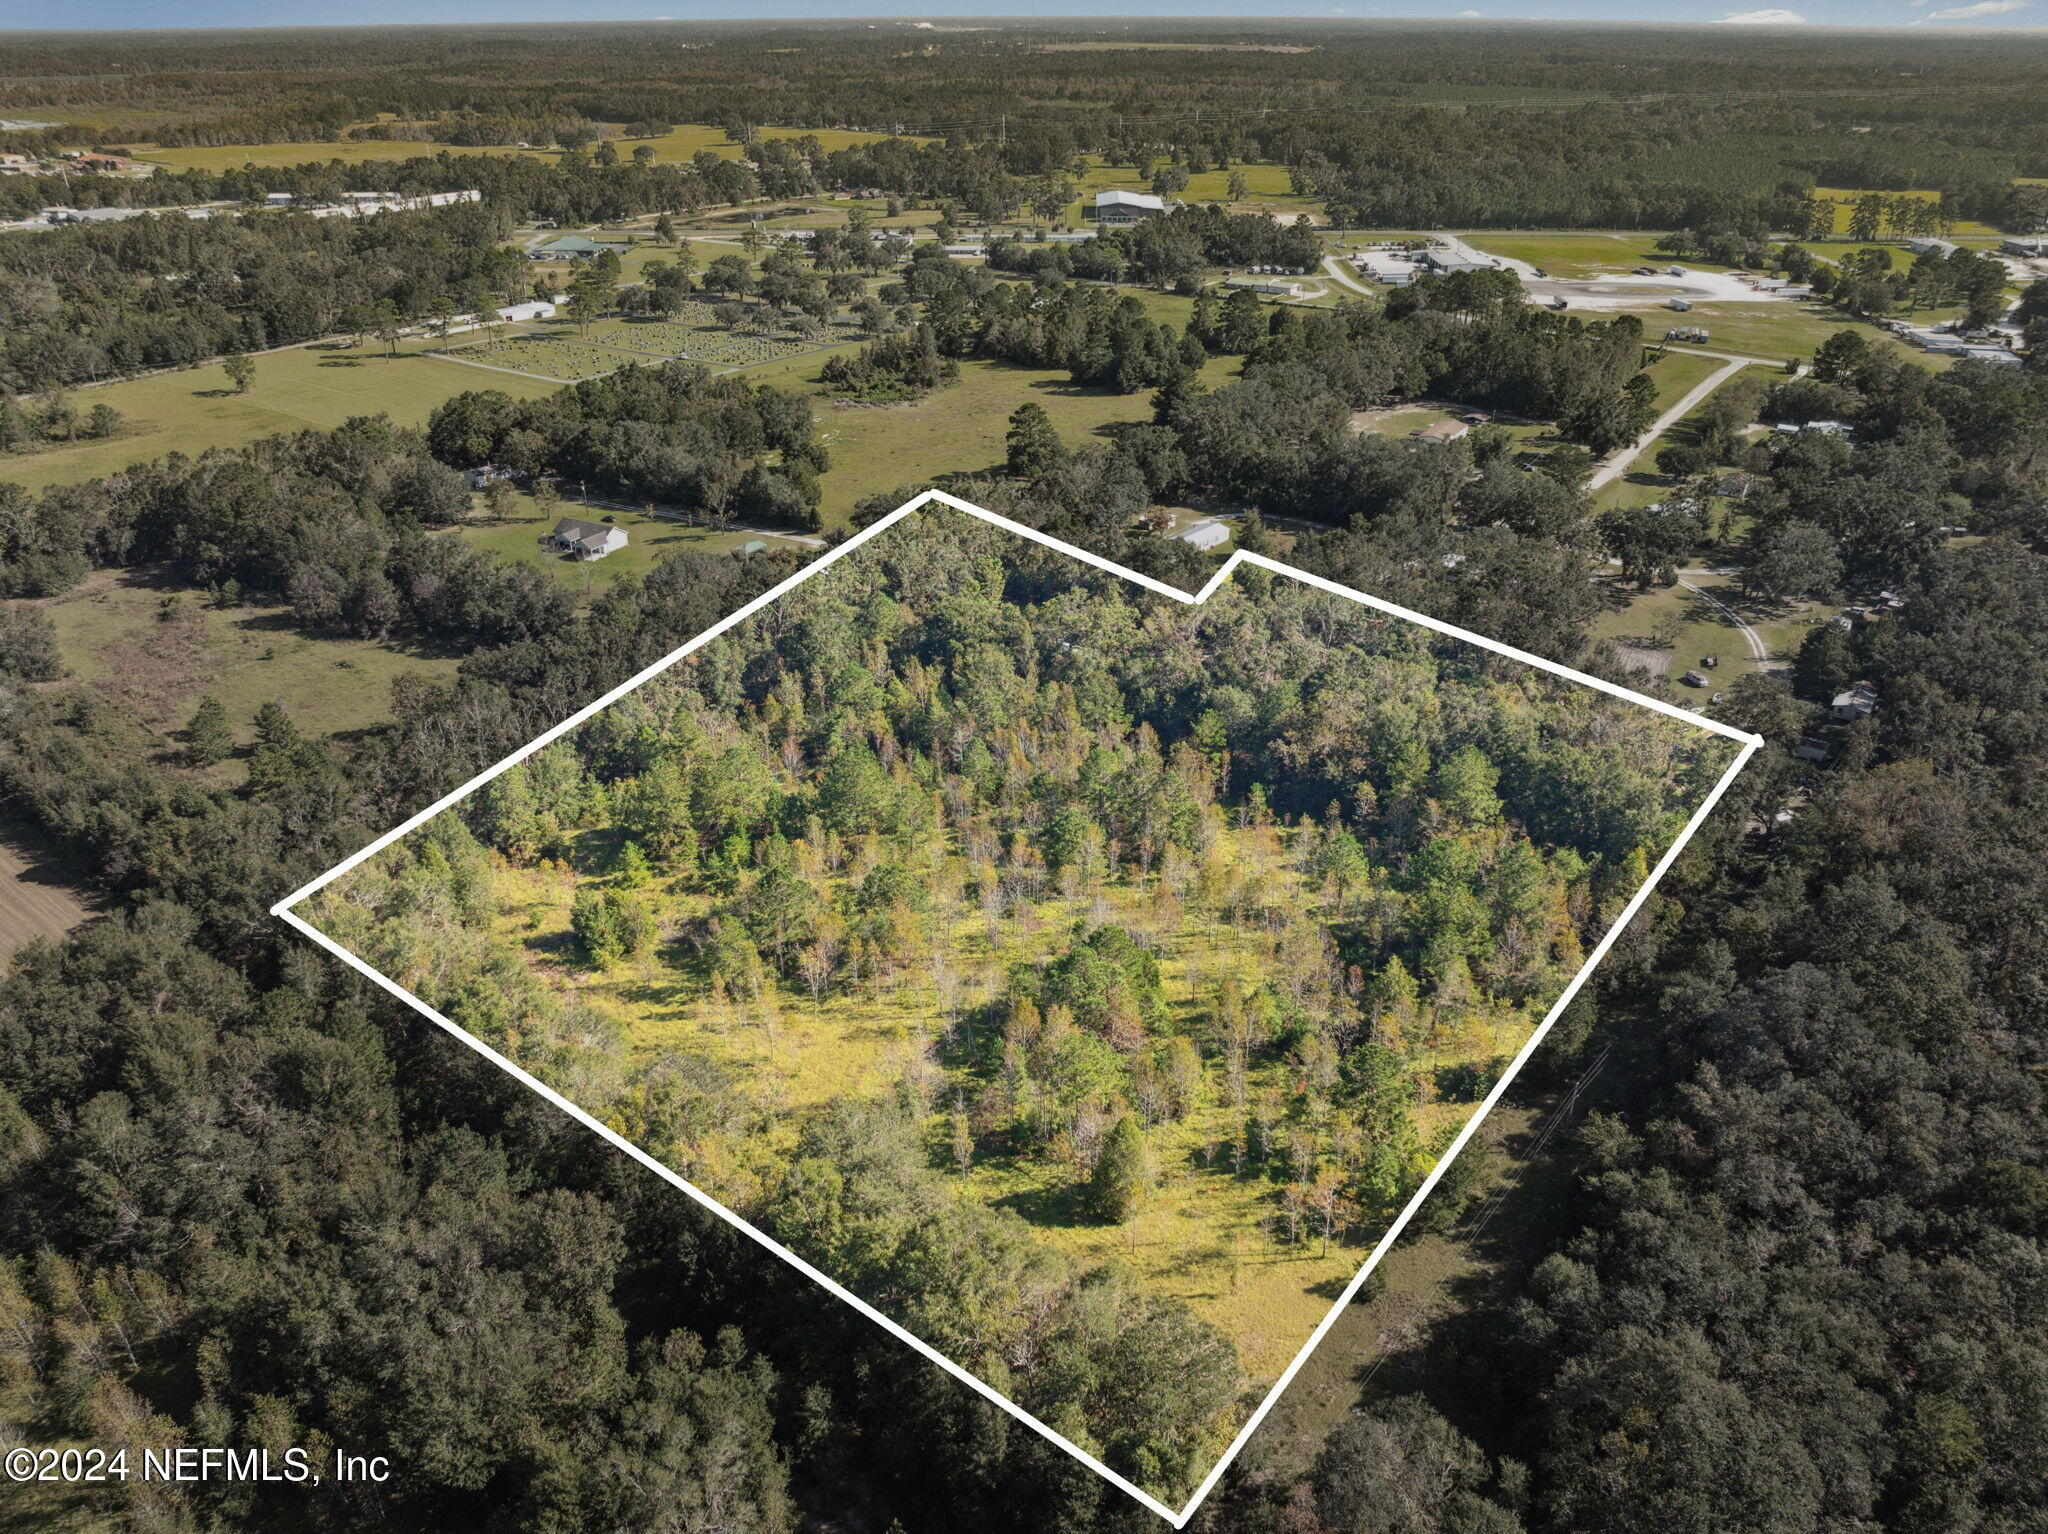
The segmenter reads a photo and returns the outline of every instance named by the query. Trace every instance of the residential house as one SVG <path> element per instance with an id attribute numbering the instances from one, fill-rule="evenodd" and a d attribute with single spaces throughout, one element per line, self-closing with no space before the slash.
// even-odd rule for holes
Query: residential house
<path id="1" fill-rule="evenodd" d="M 1222 523 L 1214 519 L 1204 519 L 1194 523 L 1174 536 L 1177 540 L 1204 551 L 1217 547 L 1229 539 L 1229 529 Z"/>
<path id="2" fill-rule="evenodd" d="M 1852 722 L 1866 717 L 1875 711 L 1879 702 L 1879 696 L 1869 683 L 1858 681 L 1848 690 L 1833 697 L 1831 709 L 1833 717 L 1839 721 Z"/>
<path id="3" fill-rule="evenodd" d="M 612 525 L 565 517 L 557 522 L 550 536 L 553 546 L 584 559 L 599 559 L 627 546 L 629 540 L 625 529 Z"/>
<path id="4" fill-rule="evenodd" d="M 1460 439 L 1469 434 L 1470 427 L 1461 421 L 1446 419 L 1424 428 L 1417 429 L 1409 434 L 1416 440 L 1434 444 L 1446 444 Z"/>

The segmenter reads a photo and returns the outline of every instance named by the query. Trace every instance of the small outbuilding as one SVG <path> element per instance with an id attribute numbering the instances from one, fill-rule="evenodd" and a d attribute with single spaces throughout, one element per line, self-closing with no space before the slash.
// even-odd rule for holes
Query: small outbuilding
<path id="1" fill-rule="evenodd" d="M 1175 535 L 1176 539 L 1204 551 L 1218 547 L 1229 539 L 1229 529 L 1221 522 L 1214 519 L 1202 519 Z"/>

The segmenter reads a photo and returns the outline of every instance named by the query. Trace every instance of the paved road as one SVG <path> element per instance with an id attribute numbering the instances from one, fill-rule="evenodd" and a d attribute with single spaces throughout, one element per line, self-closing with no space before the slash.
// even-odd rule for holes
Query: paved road
<path id="1" fill-rule="evenodd" d="M 1368 297 L 1378 297 L 1377 290 L 1358 281 L 1351 269 L 1336 256 L 1332 255 L 1324 257 L 1323 266 L 1327 273 L 1342 286 Z"/>
<path id="2" fill-rule="evenodd" d="M 1737 358 L 1730 361 L 1688 392 L 1658 418 L 1647 431 L 1632 444 L 1615 452 L 1596 470 L 1589 482 L 1589 489 L 1598 490 L 1625 474 L 1639 456 L 1653 446 L 1660 437 L 1723 383 L 1750 364 L 1749 359 Z"/>

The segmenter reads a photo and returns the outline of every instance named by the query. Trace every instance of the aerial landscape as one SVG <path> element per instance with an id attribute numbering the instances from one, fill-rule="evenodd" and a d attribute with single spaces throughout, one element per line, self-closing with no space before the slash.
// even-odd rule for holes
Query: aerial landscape
<path id="1" fill-rule="evenodd" d="M 322 889 L 304 913 L 311 924 L 878 1306 L 1152 1492 L 1183 1500 L 1237 1426 L 1236 1396 L 1268 1389 L 1736 754 L 1728 738 L 1257 571 L 1191 615 L 940 506 L 858 550 Z"/>
<path id="2" fill-rule="evenodd" d="M 1210 1534 L 2013 1531 L 2048 1518 L 2043 787 L 2048 733 L 2048 43 L 2030 4 L 1573 17 L 1092 15 L 919 17 L 729 5 L 708 21 L 212 4 L 102 17 L 66 1 L 0 29 L 0 1113 L 0 1530 L 1138 1531 L 1168 1521 Z M 980 1395 L 379 987 L 394 982 L 987 1385 Z M 87 1475 L 91 1454 L 307 1453 L 325 1479 Z M 1761 742 L 1495 1105 L 1478 1111 L 1735 757 Z M 277 902 L 447 800 L 298 911 L 361 968 L 274 917 Z M 932 487 L 1125 573 L 937 507 L 846 544 Z M 1275 574 L 1281 565 L 1480 637 L 1480 646 Z"/>

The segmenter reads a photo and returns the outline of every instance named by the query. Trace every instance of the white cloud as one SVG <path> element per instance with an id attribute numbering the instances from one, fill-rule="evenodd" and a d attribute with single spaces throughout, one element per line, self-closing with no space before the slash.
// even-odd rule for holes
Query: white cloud
<path id="1" fill-rule="evenodd" d="M 1982 0 L 1978 3 L 1930 12 L 1928 20 L 1967 20 L 2019 11 L 2027 8 L 2031 0 Z"/>
<path id="2" fill-rule="evenodd" d="M 1727 14 L 1718 19 L 1721 24 L 1755 25 L 1773 25 L 1806 24 L 1807 17 L 1790 9 L 1770 8 Z"/>

